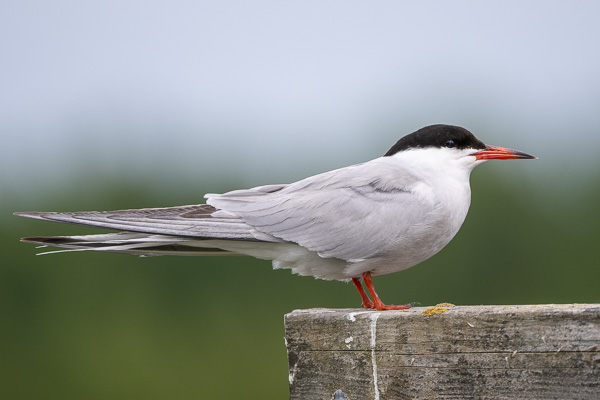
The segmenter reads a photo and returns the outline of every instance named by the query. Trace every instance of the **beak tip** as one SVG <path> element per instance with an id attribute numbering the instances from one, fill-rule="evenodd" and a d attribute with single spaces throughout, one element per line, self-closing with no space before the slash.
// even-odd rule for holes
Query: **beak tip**
<path id="1" fill-rule="evenodd" d="M 487 146 L 487 148 L 483 150 L 473 153 L 477 160 L 504 159 L 538 159 L 538 157 L 522 152 L 506 148 L 494 146 Z"/>
<path id="2" fill-rule="evenodd" d="M 531 155 L 527 153 L 526 153 L 518 152 L 524 155 L 523 156 L 522 158 L 527 159 L 540 159 L 537 156 Z"/>

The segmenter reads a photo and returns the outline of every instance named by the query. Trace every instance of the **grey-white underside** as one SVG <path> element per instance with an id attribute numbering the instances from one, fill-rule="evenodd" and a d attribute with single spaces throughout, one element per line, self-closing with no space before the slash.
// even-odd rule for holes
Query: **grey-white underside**
<path id="1" fill-rule="evenodd" d="M 296 273 L 326 279 L 347 280 L 368 271 L 376 275 L 394 272 L 413 266 L 441 250 L 455 234 L 464 220 L 469 203 L 468 176 L 465 183 L 458 180 L 455 192 L 466 197 L 464 210 L 446 210 L 443 199 L 429 187 L 423 186 L 421 177 L 409 174 L 398 166 L 393 157 L 382 157 L 369 162 L 324 173 L 290 184 L 265 186 L 219 194 L 206 194 L 207 204 L 165 208 L 94 212 L 54 213 L 34 212 L 17 214 L 25 217 L 118 230 L 123 232 L 93 235 L 26 238 L 25 241 L 75 250 L 111 251 L 144 255 L 246 255 L 273 260 L 274 268 L 289 268 Z"/>

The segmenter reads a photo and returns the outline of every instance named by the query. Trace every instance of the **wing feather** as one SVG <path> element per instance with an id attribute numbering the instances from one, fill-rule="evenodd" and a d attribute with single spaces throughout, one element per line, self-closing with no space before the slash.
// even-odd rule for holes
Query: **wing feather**
<path id="1" fill-rule="evenodd" d="M 213 217 L 212 214 L 216 211 L 213 207 L 205 205 L 192 205 L 178 207 L 141 209 L 137 210 L 124 210 L 101 212 L 94 211 L 88 212 L 25 212 L 15 213 L 15 215 L 38 219 L 132 232 L 137 232 L 209 239 L 258 240 L 252 233 L 253 229 L 237 217 Z M 260 240 L 265 240 L 264 235 Z"/>
<path id="2" fill-rule="evenodd" d="M 380 158 L 369 162 L 320 174 L 286 186 L 274 192 L 252 190 L 231 192 L 220 195 L 207 195 L 207 203 L 237 217 L 260 232 L 291 242 L 295 242 L 325 257 L 333 257 L 348 260 L 366 259 L 385 252 L 387 248 L 384 244 L 392 245 L 407 233 L 402 227 L 409 229 L 416 216 L 434 209 L 435 205 L 420 199 L 413 189 L 419 180 L 400 168 L 388 159 Z"/>
<path id="3" fill-rule="evenodd" d="M 316 175 L 288 185 L 270 185 L 220 194 L 206 194 L 207 204 L 104 212 L 74 212 L 66 213 L 28 212 L 15 214 L 25 217 L 155 235 L 165 235 L 182 238 L 208 239 L 280 243 L 285 242 L 295 243 L 326 258 L 337 258 L 348 261 L 365 260 L 385 253 L 411 234 L 410 229 L 421 224 L 434 223 L 427 216 L 436 212 L 436 203 L 421 197 L 422 190 L 416 190 L 420 180 L 399 167 L 391 157 L 383 157 L 368 162 Z M 139 246 L 130 242 L 128 246 Z"/>

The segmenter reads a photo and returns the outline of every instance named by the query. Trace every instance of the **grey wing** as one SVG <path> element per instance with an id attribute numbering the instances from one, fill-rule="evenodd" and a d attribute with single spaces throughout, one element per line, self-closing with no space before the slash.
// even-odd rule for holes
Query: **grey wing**
<path id="1" fill-rule="evenodd" d="M 410 188 L 417 182 L 414 177 L 377 159 L 371 162 L 328 172 L 291 184 L 276 191 L 239 191 L 216 195 L 207 195 L 207 203 L 238 217 L 258 231 L 286 241 L 295 242 L 325 257 L 331 257 L 355 261 L 369 258 L 382 253 L 405 233 L 402 228 L 417 222 L 414 218 L 424 206 Z"/>
<path id="2" fill-rule="evenodd" d="M 204 204 L 175 207 L 111 211 L 71 212 L 19 212 L 14 215 L 38 219 L 125 231 L 209 239 L 248 240 L 254 241 L 258 239 L 252 234 L 253 229 L 241 220 L 230 215 L 219 217 L 212 216 L 217 210 L 211 206 Z"/>

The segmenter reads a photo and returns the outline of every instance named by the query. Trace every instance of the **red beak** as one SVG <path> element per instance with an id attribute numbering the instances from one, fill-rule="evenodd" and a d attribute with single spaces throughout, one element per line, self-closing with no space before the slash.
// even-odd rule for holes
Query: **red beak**
<path id="1" fill-rule="evenodd" d="M 537 157 L 530 155 L 526 153 L 506 148 L 493 146 L 488 146 L 483 150 L 472 153 L 471 155 L 476 157 L 477 160 L 502 159 L 537 159 Z"/>

